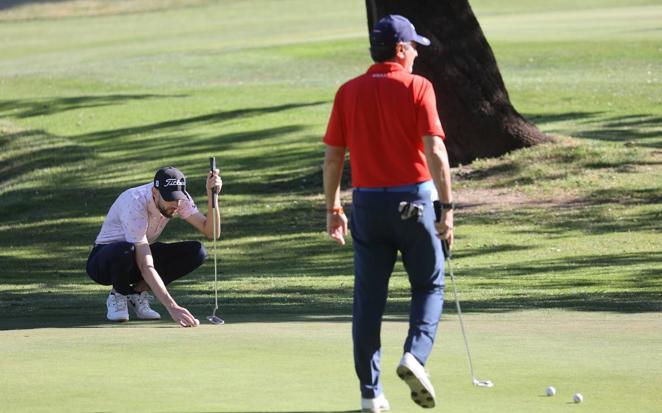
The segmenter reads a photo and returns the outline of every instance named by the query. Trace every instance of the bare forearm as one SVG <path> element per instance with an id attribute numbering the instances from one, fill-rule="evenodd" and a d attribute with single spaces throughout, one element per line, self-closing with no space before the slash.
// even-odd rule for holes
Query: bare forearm
<path id="1" fill-rule="evenodd" d="M 135 244 L 136 252 L 136 262 L 140 270 L 142 277 L 158 300 L 167 308 L 177 304 L 176 303 L 169 293 L 163 281 L 154 266 L 149 245 L 140 243 Z"/>
<path id="2" fill-rule="evenodd" d="M 141 266 L 141 275 L 150 288 L 155 297 L 167 308 L 177 304 L 168 291 L 160 276 L 153 266 L 145 264 L 146 265 Z"/>
<path id="3" fill-rule="evenodd" d="M 345 245 L 345 240 L 344 238 L 347 234 L 347 219 L 342 208 L 340 197 L 340 185 L 342 174 L 345 155 L 345 147 L 327 146 L 325 151 L 324 170 L 323 172 L 325 197 L 327 210 L 326 219 L 327 232 L 329 236 L 341 245 Z"/>
<path id="4" fill-rule="evenodd" d="M 341 206 L 340 197 L 340 182 L 342 174 L 344 159 L 344 147 L 341 155 L 339 149 L 327 149 L 324 162 L 323 171 L 324 186 L 326 205 L 327 209 L 337 208 Z"/>
<path id="5" fill-rule="evenodd" d="M 150 288 L 152 292 L 156 297 L 165 307 L 175 322 L 184 327 L 193 327 L 199 325 L 199 321 L 186 309 L 178 305 L 168 292 L 164 283 L 154 266 L 153 259 L 149 245 L 145 243 L 136 243 L 136 261 L 144 280 Z"/>
<path id="6" fill-rule="evenodd" d="M 214 230 L 217 238 L 217 240 L 220 236 L 221 230 L 221 223 L 219 203 L 220 199 L 218 195 L 208 191 L 208 212 L 206 218 L 205 224 L 205 228 L 204 232 L 206 237 L 211 240 L 214 236 Z M 213 205 L 214 197 L 216 197 L 216 206 Z M 216 228 L 214 229 L 214 224 L 215 222 Z"/>
<path id="7" fill-rule="evenodd" d="M 450 165 L 447 152 L 442 140 L 438 137 L 431 137 L 426 136 L 425 151 L 429 170 L 438 193 L 439 197 L 442 202 L 448 203 L 453 201 L 451 180 Z"/>
<path id="8" fill-rule="evenodd" d="M 221 230 L 220 207 L 219 209 L 220 195 L 222 188 L 222 180 L 219 174 L 221 172 L 213 166 L 215 169 L 209 172 L 206 184 L 208 202 L 207 209 L 207 214 L 204 218 L 204 225 L 199 225 L 197 222 L 197 216 L 190 222 L 209 239 L 213 241 L 215 233 L 216 240 L 220 237 Z"/>

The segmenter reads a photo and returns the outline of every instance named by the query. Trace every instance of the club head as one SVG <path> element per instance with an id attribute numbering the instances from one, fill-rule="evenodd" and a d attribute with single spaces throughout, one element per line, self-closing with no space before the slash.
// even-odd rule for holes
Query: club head
<path id="1" fill-rule="evenodd" d="M 225 323 L 224 320 L 219 317 L 215 315 L 209 315 L 211 316 L 207 316 L 207 320 L 212 324 L 217 325 L 222 325 Z"/>
<path id="2" fill-rule="evenodd" d="M 485 387 L 490 388 L 494 386 L 493 382 L 492 382 L 489 380 L 478 380 L 475 378 L 473 378 L 473 385 L 479 387 Z"/>

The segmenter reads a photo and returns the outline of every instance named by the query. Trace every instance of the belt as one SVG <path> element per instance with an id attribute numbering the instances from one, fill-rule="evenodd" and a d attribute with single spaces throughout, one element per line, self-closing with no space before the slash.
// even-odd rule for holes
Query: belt
<path id="1" fill-rule="evenodd" d="M 379 187 L 355 187 L 353 191 L 362 192 L 391 192 L 410 193 L 427 192 L 431 191 L 434 187 L 433 182 L 430 180 L 415 184 L 395 186 Z"/>

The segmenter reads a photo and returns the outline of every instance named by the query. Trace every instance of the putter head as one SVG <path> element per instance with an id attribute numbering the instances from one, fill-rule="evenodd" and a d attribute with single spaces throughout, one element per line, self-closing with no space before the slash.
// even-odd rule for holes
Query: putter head
<path id="1" fill-rule="evenodd" d="M 222 325 L 225 323 L 224 320 L 219 317 L 215 315 L 209 315 L 211 316 L 207 316 L 207 320 L 212 324 L 217 325 Z"/>
<path id="2" fill-rule="evenodd" d="M 473 378 L 473 385 L 479 387 L 485 387 L 490 388 L 494 386 L 493 382 L 492 382 L 489 380 L 478 380 L 475 378 Z"/>

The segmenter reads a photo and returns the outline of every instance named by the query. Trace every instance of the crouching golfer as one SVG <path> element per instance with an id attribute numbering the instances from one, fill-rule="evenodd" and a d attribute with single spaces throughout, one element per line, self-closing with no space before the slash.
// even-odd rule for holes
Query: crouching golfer
<path id="1" fill-rule="evenodd" d="M 217 170 L 209 173 L 206 182 L 208 201 L 207 216 L 200 213 L 186 189 L 186 177 L 175 167 L 164 167 L 157 171 L 153 182 L 124 191 L 112 205 L 97 237 L 87 262 L 87 273 L 96 283 L 113 286 L 107 300 L 107 319 L 113 321 L 129 321 L 128 307 L 132 308 L 138 319 L 159 319 L 161 315 L 149 307 L 147 291 L 151 291 L 167 310 L 174 321 L 186 328 L 200 324 L 187 309 L 178 305 L 165 287 L 175 280 L 189 273 L 200 266 L 208 255 L 199 241 L 166 243 L 156 242 L 167 223 L 177 214 L 210 239 L 213 239 L 213 220 L 209 213 L 216 213 L 216 234 L 220 234 L 220 215 L 217 208 L 212 208 L 212 199 L 221 191 L 222 183 Z"/>
<path id="2" fill-rule="evenodd" d="M 374 27 L 370 37 L 372 58 L 375 62 L 366 73 L 342 85 L 336 95 L 325 137 L 324 186 L 327 210 L 327 231 L 331 238 L 343 245 L 348 222 L 341 205 L 339 191 L 345 153 L 349 149 L 353 184 L 351 234 L 353 239 L 355 275 L 352 330 L 355 368 L 359 380 L 362 410 L 374 412 L 389 410 L 390 406 L 383 393 L 380 362 L 381 348 L 380 337 L 381 323 L 387 297 L 389 279 L 399 250 L 412 287 L 408 334 L 404 343 L 404 353 L 396 370 L 397 375 L 409 386 L 412 401 L 427 409 L 435 406 L 435 393 L 424 367 L 432 348 L 442 308 L 444 284 L 443 254 L 439 237 L 453 243 L 453 216 L 449 163 L 443 140 L 445 136 L 436 109 L 436 100 L 431 83 L 423 77 L 411 74 L 417 45 L 429 46 L 430 40 L 417 34 L 412 24 L 403 16 L 391 15 L 380 20 Z M 433 201 L 438 195 L 441 201 L 442 212 L 440 221 L 435 223 Z"/>

